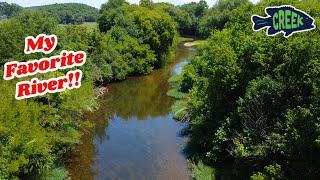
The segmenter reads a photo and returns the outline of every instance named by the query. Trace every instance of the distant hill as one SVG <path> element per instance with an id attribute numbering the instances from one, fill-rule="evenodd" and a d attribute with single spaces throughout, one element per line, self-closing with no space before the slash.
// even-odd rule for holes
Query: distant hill
<path id="1" fill-rule="evenodd" d="M 36 6 L 24 8 L 27 10 L 40 10 L 48 12 L 52 14 L 57 17 L 62 24 L 67 24 L 71 23 L 74 24 L 78 24 L 84 22 L 94 22 L 97 20 L 98 14 L 98 9 L 90 6 L 88 5 L 77 3 L 64 3 L 60 4 L 55 4 L 40 6 Z"/>
<path id="2" fill-rule="evenodd" d="M 22 7 L 18 5 L 13 3 L 11 4 L 10 4 L 6 2 L 0 2 L 0 19 L 5 19 L 10 17 L 14 14 L 19 12 L 23 9 Z"/>

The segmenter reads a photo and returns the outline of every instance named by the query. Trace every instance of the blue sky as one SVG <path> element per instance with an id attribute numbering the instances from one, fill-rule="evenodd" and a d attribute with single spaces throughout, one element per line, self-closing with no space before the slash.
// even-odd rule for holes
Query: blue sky
<path id="1" fill-rule="evenodd" d="M 5 0 L 6 2 L 11 3 L 15 3 L 25 7 L 34 6 L 51 4 L 58 3 L 63 3 L 74 2 L 86 4 L 99 8 L 101 5 L 102 4 L 106 2 L 108 0 Z M 176 5 L 192 2 L 197 2 L 200 0 L 152 0 L 155 2 L 169 2 Z M 211 6 L 217 1 L 215 0 L 207 0 L 208 4 Z M 128 2 L 133 3 L 137 3 L 140 1 L 138 0 L 127 0 Z M 252 0 L 250 1 L 255 2 L 260 1 L 258 0 Z"/>

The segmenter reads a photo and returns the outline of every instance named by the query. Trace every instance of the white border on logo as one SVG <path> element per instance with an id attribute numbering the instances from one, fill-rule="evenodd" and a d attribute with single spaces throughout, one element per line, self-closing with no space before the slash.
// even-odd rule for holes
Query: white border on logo
<path id="1" fill-rule="evenodd" d="M 260 16 L 261 15 L 254 14 L 251 16 L 252 26 L 252 30 L 256 32 L 257 32 L 266 28 L 266 35 L 271 37 L 275 36 L 280 33 L 284 33 L 283 34 L 285 38 L 289 38 L 291 36 L 295 33 L 301 32 L 310 31 L 316 28 L 315 21 L 316 20 L 307 13 L 303 11 L 298 9 L 291 5 L 282 5 L 280 6 L 269 6 L 265 8 L 265 14 L 268 16 L 264 17 Z M 266 26 L 261 28 L 257 30 L 254 29 L 254 26 L 255 24 L 253 20 L 253 16 L 259 16 L 257 17 L 267 18 L 272 17 L 267 13 L 267 9 L 270 8 L 281 8 L 284 7 L 290 7 L 299 12 L 303 13 L 309 17 L 309 18 L 313 20 L 313 21 L 312 25 L 315 27 L 308 29 L 294 31 L 290 34 L 288 35 L 284 35 L 287 33 L 283 30 L 280 30 L 280 31 L 274 34 L 270 35 L 268 33 L 269 28 L 271 28 L 271 26 Z"/>

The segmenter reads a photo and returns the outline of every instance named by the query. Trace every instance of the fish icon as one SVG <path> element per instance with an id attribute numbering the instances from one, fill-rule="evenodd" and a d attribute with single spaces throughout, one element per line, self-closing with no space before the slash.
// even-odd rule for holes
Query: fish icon
<path id="1" fill-rule="evenodd" d="M 259 31 L 267 27 L 266 34 L 269 36 L 274 36 L 279 33 L 283 33 L 286 38 L 290 37 L 293 33 L 313 30 L 316 28 L 315 21 L 310 15 L 305 12 L 298 9 L 290 5 L 284 5 L 280 6 L 269 7 L 265 8 L 265 12 L 267 15 L 267 17 L 263 17 L 258 15 L 253 15 L 251 18 L 252 24 L 253 22 L 252 29 L 255 31 Z"/>

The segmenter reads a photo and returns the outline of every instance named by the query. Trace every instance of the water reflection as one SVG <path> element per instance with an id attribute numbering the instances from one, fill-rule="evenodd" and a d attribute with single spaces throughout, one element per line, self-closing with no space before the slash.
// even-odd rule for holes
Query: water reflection
<path id="1" fill-rule="evenodd" d="M 74 151 L 66 164 L 67 168 L 71 174 L 72 179 L 179 179 L 189 179 L 190 175 L 185 158 L 181 152 L 187 138 L 178 136 L 179 131 L 185 127 L 185 124 L 174 121 L 170 112 L 170 108 L 174 100 L 166 96 L 166 92 L 171 88 L 167 81 L 172 74 L 178 72 L 185 63 L 177 64 L 184 61 L 191 55 L 192 49 L 181 46 L 179 46 L 177 54 L 173 59 L 173 63 L 144 77 L 134 77 L 122 82 L 116 83 L 108 86 L 109 92 L 101 102 L 101 106 L 99 110 L 87 116 L 86 118 L 96 122 L 95 130 L 89 131 L 84 131 L 84 135 L 81 142 Z"/>

